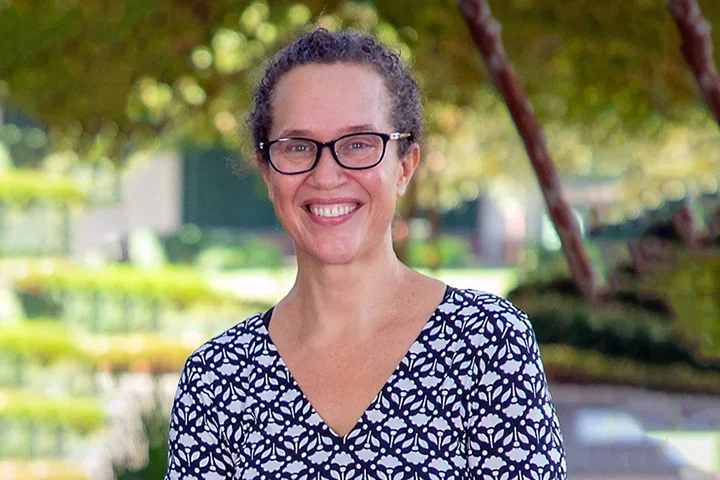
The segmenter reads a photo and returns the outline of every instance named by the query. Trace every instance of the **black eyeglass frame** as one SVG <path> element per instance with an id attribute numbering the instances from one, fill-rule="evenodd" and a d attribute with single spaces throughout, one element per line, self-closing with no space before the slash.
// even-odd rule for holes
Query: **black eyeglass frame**
<path id="1" fill-rule="evenodd" d="M 288 175 L 299 175 L 313 170 L 319 162 L 322 152 L 325 147 L 329 148 L 336 163 L 343 168 L 350 170 L 365 170 L 373 168 L 381 163 L 384 158 L 386 152 L 387 144 L 390 140 L 397 140 L 407 138 L 412 140 L 412 133 L 406 132 L 394 132 L 389 134 L 376 132 L 357 132 L 344 135 L 328 142 L 322 142 L 303 137 L 282 137 L 272 141 L 266 142 L 260 142 L 258 146 L 264 158 L 274 170 L 281 174 Z M 380 137 L 383 142 L 382 152 L 377 162 L 371 165 L 362 167 L 350 167 L 343 164 L 340 160 L 335 148 L 336 143 L 346 138 L 359 135 L 374 135 Z M 270 154 L 270 147 L 278 142 L 297 140 L 306 141 L 315 144 L 317 148 L 316 157 L 314 161 L 309 168 L 298 172 L 286 172 L 281 170 L 273 164 Z"/>

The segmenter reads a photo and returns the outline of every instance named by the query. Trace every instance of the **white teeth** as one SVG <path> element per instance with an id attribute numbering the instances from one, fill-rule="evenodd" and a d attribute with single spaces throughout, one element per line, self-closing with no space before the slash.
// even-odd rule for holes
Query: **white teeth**
<path id="1" fill-rule="evenodd" d="M 354 210 L 359 206 L 356 204 L 337 204 L 335 205 L 310 205 L 310 211 L 314 214 L 321 217 L 337 217 L 349 214 L 349 213 Z"/>

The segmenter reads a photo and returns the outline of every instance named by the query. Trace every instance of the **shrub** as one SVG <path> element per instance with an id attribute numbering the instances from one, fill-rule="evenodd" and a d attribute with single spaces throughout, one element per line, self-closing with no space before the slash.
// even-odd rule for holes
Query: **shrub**
<path id="1" fill-rule="evenodd" d="M 459 236 L 443 235 L 438 240 L 436 246 L 428 241 L 414 240 L 410 241 L 407 254 L 407 261 L 410 266 L 418 268 L 443 268 L 464 267 L 473 266 L 476 262 L 467 240 Z"/>

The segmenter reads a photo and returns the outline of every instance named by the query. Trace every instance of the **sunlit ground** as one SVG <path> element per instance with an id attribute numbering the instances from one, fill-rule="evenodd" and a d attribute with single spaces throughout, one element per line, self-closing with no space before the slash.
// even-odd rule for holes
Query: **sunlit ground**
<path id="1" fill-rule="evenodd" d="M 668 431 L 664 432 L 649 432 L 649 435 L 662 441 L 675 448 L 696 466 L 705 470 L 716 472 L 720 472 L 720 431 L 710 432 L 699 432 Z"/>

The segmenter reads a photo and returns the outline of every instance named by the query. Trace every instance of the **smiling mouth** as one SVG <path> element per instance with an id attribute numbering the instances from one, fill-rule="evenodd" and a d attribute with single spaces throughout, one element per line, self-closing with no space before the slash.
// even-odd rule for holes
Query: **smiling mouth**
<path id="1" fill-rule="evenodd" d="M 317 216 L 327 218 L 333 218 L 347 215 L 358 208 L 360 204 L 356 204 L 351 204 L 320 205 L 309 205 L 306 207 L 308 211 Z"/>

